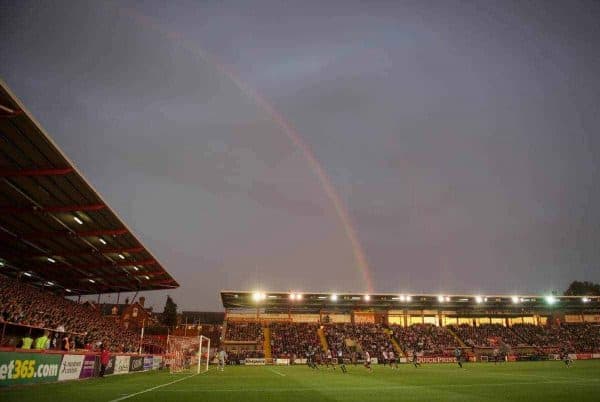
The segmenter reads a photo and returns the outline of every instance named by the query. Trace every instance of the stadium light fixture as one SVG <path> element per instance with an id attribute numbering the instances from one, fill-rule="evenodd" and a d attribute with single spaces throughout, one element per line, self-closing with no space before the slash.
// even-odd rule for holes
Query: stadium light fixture
<path id="1" fill-rule="evenodd" d="M 76 216 L 72 219 L 74 219 L 74 221 L 81 225 L 83 225 L 83 221 L 78 217 Z"/>
<path id="2" fill-rule="evenodd" d="M 266 294 L 261 292 L 254 292 L 252 296 L 253 300 L 256 302 L 267 299 L 266 298 Z"/>
<path id="3" fill-rule="evenodd" d="M 89 282 L 93 284 L 95 283 L 95 280 L 91 279 L 88 279 Z"/>
<path id="4" fill-rule="evenodd" d="M 405 300 L 408 302 L 412 301 L 412 296 L 408 295 L 406 297 L 405 295 Z"/>
<path id="5" fill-rule="evenodd" d="M 591 301 L 590 298 L 586 297 L 582 297 L 581 301 L 584 303 L 587 303 Z"/>
<path id="6" fill-rule="evenodd" d="M 56 260 L 50 257 L 49 258 L 48 256 L 47 261 L 51 263 L 55 263 L 56 261 Z"/>
<path id="7" fill-rule="evenodd" d="M 406 301 L 406 299 L 405 295 L 401 295 L 397 298 L 402 302 Z"/>
<path id="8" fill-rule="evenodd" d="M 518 304 L 520 300 L 521 299 L 517 296 L 512 296 L 511 299 L 513 304 Z"/>
<path id="9" fill-rule="evenodd" d="M 443 303 L 445 299 L 443 295 L 439 295 L 437 298 L 438 302 L 442 303 L 442 301 Z"/>
<path id="10" fill-rule="evenodd" d="M 333 294 L 330 296 L 330 300 L 333 301 L 337 301 L 338 297 L 338 295 L 337 294 Z"/>
<path id="11" fill-rule="evenodd" d="M 108 244 L 107 243 L 103 238 L 99 238 L 100 243 L 102 243 L 104 245 Z"/>
<path id="12" fill-rule="evenodd" d="M 301 293 L 297 293 L 296 296 L 296 300 L 301 300 L 303 299 L 303 295 Z"/>
<path id="13" fill-rule="evenodd" d="M 446 296 L 445 299 L 446 302 L 449 302 L 451 300 L 449 296 Z"/>
<path id="14" fill-rule="evenodd" d="M 52 286 L 55 284 L 51 281 L 47 281 L 46 283 L 48 286 Z"/>
<path id="15" fill-rule="evenodd" d="M 0 261 L 0 267 L 3 267 L 5 265 L 3 261 Z"/>
<path id="16" fill-rule="evenodd" d="M 71 289 L 66 288 L 65 291 L 69 293 L 73 292 L 71 290 Z"/>
<path id="17" fill-rule="evenodd" d="M 557 302 L 557 298 L 551 295 L 545 297 L 545 300 L 547 304 L 552 305 L 556 303 Z"/>
<path id="18" fill-rule="evenodd" d="M 296 295 L 295 293 L 291 293 L 289 296 L 290 301 L 291 300 L 295 300 L 296 299 Z"/>
<path id="19" fill-rule="evenodd" d="M 146 275 L 143 277 L 147 280 L 148 280 L 151 278 L 147 275 Z"/>
<path id="20" fill-rule="evenodd" d="M 28 272 L 24 272 L 23 274 L 28 277 L 31 277 L 32 275 L 32 274 Z"/>
<path id="21" fill-rule="evenodd" d="M 366 302 L 370 301 L 371 298 L 370 295 L 366 294 L 368 295 L 364 295 L 364 301 L 366 301 Z"/>
<path id="22" fill-rule="evenodd" d="M 125 258 L 126 257 L 122 254 L 120 254 L 118 255 L 120 259 L 124 260 Z"/>
<path id="23" fill-rule="evenodd" d="M 475 300 L 477 304 L 481 304 L 483 302 L 483 298 L 481 296 L 477 296 L 476 295 Z"/>
<path id="24" fill-rule="evenodd" d="M 139 271 L 139 268 L 137 266 L 133 266 L 134 271 L 137 271 L 135 272 Z"/>

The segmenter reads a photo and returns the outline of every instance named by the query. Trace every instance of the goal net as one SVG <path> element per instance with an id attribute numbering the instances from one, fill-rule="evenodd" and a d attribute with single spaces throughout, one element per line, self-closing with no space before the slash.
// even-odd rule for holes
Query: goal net
<path id="1" fill-rule="evenodd" d="M 202 335 L 195 337 L 174 336 L 169 335 L 167 339 L 167 344 L 166 363 L 169 367 L 170 373 L 188 373 L 195 370 L 198 373 L 208 370 L 210 350 L 210 339 Z"/>

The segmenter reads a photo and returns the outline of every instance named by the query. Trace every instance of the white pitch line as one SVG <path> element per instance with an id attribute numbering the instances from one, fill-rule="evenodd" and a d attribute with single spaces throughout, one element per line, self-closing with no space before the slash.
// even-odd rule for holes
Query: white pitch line
<path id="1" fill-rule="evenodd" d="M 280 376 L 285 377 L 286 375 L 280 372 L 269 367 L 267 367 L 268 370 Z"/>
<path id="2" fill-rule="evenodd" d="M 153 391 L 157 389 L 171 385 L 177 383 L 206 372 L 201 373 L 193 374 L 192 375 L 185 377 L 166 383 L 143 390 L 135 393 L 129 394 L 126 395 L 116 399 L 111 400 L 108 402 L 117 402 L 125 400 L 138 395 Z"/>

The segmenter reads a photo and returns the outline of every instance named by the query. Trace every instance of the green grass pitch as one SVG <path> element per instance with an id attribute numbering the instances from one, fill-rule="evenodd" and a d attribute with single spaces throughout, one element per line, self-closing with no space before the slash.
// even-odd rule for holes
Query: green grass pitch
<path id="1" fill-rule="evenodd" d="M 545 401 L 600 401 L 600 361 L 576 361 L 569 369 L 561 362 L 535 362 L 500 364 L 466 364 L 464 370 L 453 364 L 429 364 L 416 369 L 410 365 L 401 365 L 399 370 L 392 370 L 388 367 L 376 366 L 371 374 L 362 366 L 349 366 L 347 374 L 323 368 L 316 372 L 304 366 L 279 366 L 227 367 L 223 373 L 213 369 L 200 375 L 180 374 L 173 375 L 166 372 L 151 372 L 56 384 L 25 386 L 0 390 L 0 400 L 4 402 L 15 401 L 161 401 L 245 402 L 260 401 L 379 401 Z"/>

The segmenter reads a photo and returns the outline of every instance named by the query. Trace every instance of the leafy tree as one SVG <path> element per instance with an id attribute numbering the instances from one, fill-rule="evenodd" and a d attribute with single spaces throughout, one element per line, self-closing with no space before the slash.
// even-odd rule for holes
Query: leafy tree
<path id="1" fill-rule="evenodd" d="M 600 284 L 598 284 L 586 281 L 573 281 L 568 288 L 564 293 L 564 295 L 571 296 L 583 295 L 590 296 L 600 296 Z"/>
<path id="2" fill-rule="evenodd" d="M 167 297 L 162 317 L 162 324 L 168 327 L 172 328 L 176 326 L 177 322 L 177 305 L 169 295 Z"/>

